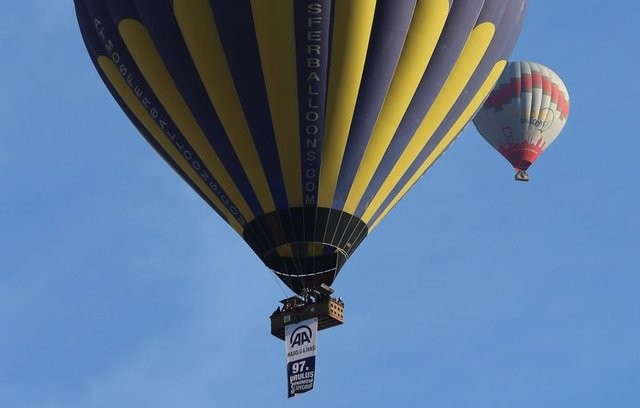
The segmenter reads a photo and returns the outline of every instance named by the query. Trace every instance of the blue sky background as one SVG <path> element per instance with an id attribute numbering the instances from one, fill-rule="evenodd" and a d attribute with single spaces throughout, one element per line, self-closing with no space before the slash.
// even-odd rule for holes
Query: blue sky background
<path id="1" fill-rule="evenodd" d="M 468 126 L 459 139 L 362 245 L 344 269 L 334 288 L 347 301 L 346 324 L 320 335 L 316 390 L 287 402 L 283 343 L 270 336 L 268 315 L 284 295 L 278 283 L 244 243 L 165 165 L 137 134 L 99 80 L 82 44 L 71 0 L 28 0 L 5 5 L 0 16 L 0 42 L 3 53 L 0 81 L 0 407 L 86 408 L 299 406 L 312 407 L 390 406 L 451 407 L 603 407 L 634 408 L 640 406 L 640 311 L 638 263 L 640 216 L 637 163 L 639 150 L 637 96 L 640 92 L 637 17 L 636 1 L 531 1 L 525 26 L 513 57 L 547 64 L 563 78 L 571 94 L 572 110 L 563 134 L 531 169 L 531 183 L 515 183 L 511 167 Z"/>

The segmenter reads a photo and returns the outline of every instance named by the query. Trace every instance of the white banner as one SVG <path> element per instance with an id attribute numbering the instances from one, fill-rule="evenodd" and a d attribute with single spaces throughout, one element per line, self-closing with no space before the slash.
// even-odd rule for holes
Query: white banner
<path id="1" fill-rule="evenodd" d="M 285 338 L 287 365 L 288 397 L 290 398 L 298 394 L 312 390 L 314 385 L 317 325 L 318 319 L 315 318 L 289 325 L 285 327 Z"/>

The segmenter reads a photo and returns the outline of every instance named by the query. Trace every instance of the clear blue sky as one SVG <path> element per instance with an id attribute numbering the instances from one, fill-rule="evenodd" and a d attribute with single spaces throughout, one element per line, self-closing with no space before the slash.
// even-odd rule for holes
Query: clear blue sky
<path id="1" fill-rule="evenodd" d="M 572 110 L 563 134 L 531 169 L 532 183 L 514 183 L 512 169 L 470 127 L 355 253 L 334 286 L 347 303 L 347 324 L 320 335 L 316 391 L 286 402 L 284 345 L 269 334 L 268 316 L 284 292 L 246 245 L 145 144 L 108 94 L 87 58 L 70 0 L 27 0 L 4 5 L 0 18 L 0 42 L 3 54 L 0 76 L 0 407 L 74 408 L 303 406 L 308 407 L 396 406 L 452 408 L 606 407 L 633 408 L 640 406 L 640 316 L 638 152 L 637 97 L 640 92 L 636 1 L 531 1 L 525 27 L 512 58 L 546 63 L 563 78 L 571 94 Z"/>

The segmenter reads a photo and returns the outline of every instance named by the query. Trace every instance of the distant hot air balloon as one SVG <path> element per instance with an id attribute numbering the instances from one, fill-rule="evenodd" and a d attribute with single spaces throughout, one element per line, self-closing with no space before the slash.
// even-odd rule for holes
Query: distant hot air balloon
<path id="1" fill-rule="evenodd" d="M 526 0 L 74 0 L 81 32 L 92 61 L 108 89 L 138 130 L 163 158 L 245 241 L 270 269 L 296 293 L 331 284 L 352 252 L 456 137 L 483 102 L 505 66 L 521 27 Z M 391 279 L 402 272 L 387 271 Z"/>
<path id="2" fill-rule="evenodd" d="M 531 62 L 522 61 L 509 63 L 489 97 L 475 117 L 473 121 L 479 133 L 508 160 L 517 171 L 515 179 L 519 181 L 529 181 L 527 170 L 544 150 L 555 140 L 564 126 L 568 117 L 570 104 L 568 92 L 562 80 L 551 70 L 543 65 Z"/>

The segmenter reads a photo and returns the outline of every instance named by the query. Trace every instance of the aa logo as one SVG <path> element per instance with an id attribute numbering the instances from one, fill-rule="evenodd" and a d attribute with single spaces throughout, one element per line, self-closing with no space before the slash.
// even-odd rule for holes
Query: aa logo
<path id="1" fill-rule="evenodd" d="M 290 340 L 290 346 L 292 347 L 297 346 L 301 346 L 307 343 L 311 343 L 312 333 L 312 329 L 308 326 L 304 325 L 299 327 L 295 329 L 291 335 Z"/>

